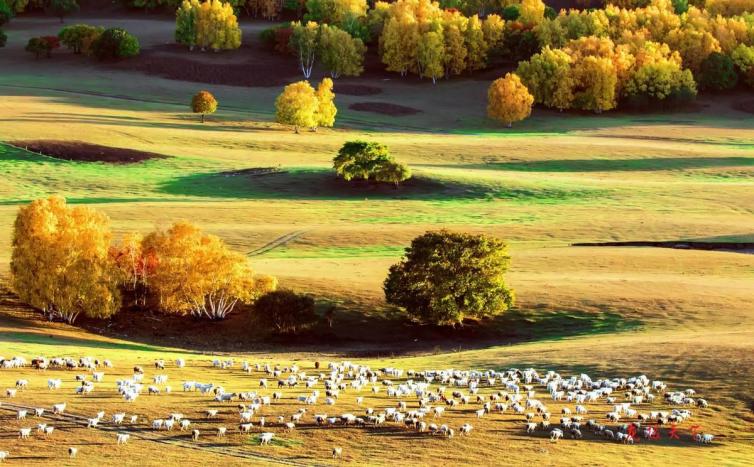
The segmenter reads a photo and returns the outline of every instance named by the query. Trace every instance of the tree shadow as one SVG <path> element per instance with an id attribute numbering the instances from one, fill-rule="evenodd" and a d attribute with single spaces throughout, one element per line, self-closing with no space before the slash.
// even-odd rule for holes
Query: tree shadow
<path id="1" fill-rule="evenodd" d="M 466 167 L 484 169 L 527 172 L 595 172 L 626 171 L 657 171 L 741 167 L 754 167 L 754 157 L 683 157 L 681 158 L 654 158 L 632 159 L 588 159 L 504 162 L 491 162 L 484 164 L 472 165 Z"/>

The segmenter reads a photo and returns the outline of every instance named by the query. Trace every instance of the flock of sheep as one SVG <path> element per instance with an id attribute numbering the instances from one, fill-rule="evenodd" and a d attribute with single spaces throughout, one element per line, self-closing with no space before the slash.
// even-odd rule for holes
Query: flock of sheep
<path id="1" fill-rule="evenodd" d="M 296 364 L 288 366 L 243 362 L 239 365 L 232 359 L 215 359 L 212 368 L 233 372 L 240 371 L 249 376 L 249 391 L 229 390 L 214 382 L 181 381 L 181 392 L 197 393 L 206 400 L 206 407 L 197 415 L 205 425 L 237 410 L 238 422 L 237 429 L 241 434 L 257 431 L 259 445 L 269 445 L 279 432 L 290 432 L 305 422 L 324 429 L 330 426 L 375 427 L 391 425 L 424 434 L 447 438 L 472 435 L 474 420 L 501 414 L 512 414 L 521 421 L 522 432 L 532 435 L 542 434 L 554 442 L 566 437 L 580 440 L 587 431 L 598 437 L 630 445 L 638 435 L 652 440 L 662 425 L 680 424 L 692 417 L 692 410 L 708 408 L 707 400 L 697 397 L 692 389 L 669 391 L 663 382 L 650 380 L 645 376 L 594 380 L 585 374 L 565 378 L 552 370 L 542 374 L 533 369 L 496 371 L 427 370 L 419 371 L 386 368 L 376 369 L 350 362 L 315 364 L 312 373 L 303 370 Z M 205 436 L 225 437 L 232 428 L 222 423 L 214 423 L 212 433 L 203 433 L 182 413 L 176 411 L 140 424 L 140 415 L 118 412 L 108 415 L 100 409 L 93 417 L 81 419 L 88 429 L 104 425 L 118 429 L 114 438 L 117 445 L 127 444 L 133 431 L 186 431 L 194 442 Z M 0 360 L 0 369 L 11 370 L 30 366 L 39 370 L 70 370 L 76 373 L 68 390 L 80 397 L 107 391 L 106 372 L 114 367 L 111 361 L 91 358 L 38 357 L 28 361 L 22 357 Z M 138 397 L 171 393 L 164 360 L 155 360 L 153 376 L 147 378 L 144 368 L 135 365 L 130 376 L 110 383 L 125 402 L 136 403 Z M 41 423 L 19 429 L 19 439 L 24 440 L 36 435 L 46 438 L 53 435 L 56 426 L 42 422 L 46 413 L 60 416 L 66 414 L 67 402 L 60 402 L 48 407 L 21 408 L 12 400 L 29 389 L 29 381 L 22 378 L 4 392 L 7 399 L 0 408 L 17 408 L 16 417 L 20 422 L 35 416 Z M 346 393 L 354 393 L 358 412 L 335 412 L 340 396 Z M 471 419 L 455 428 L 442 421 L 449 412 L 462 413 Z M 275 405 L 284 399 L 300 407 L 291 413 L 273 414 Z M 48 377 L 47 390 L 53 392 L 63 391 L 63 378 Z M 385 401 L 392 400 L 387 407 L 367 407 L 364 394 Z M 714 435 L 697 432 L 692 439 L 701 444 L 712 444 Z M 186 367 L 185 359 L 170 362 L 177 372 Z M 343 447 L 332 446 L 332 458 L 342 458 Z M 74 458 L 80 449 L 71 445 L 67 454 Z M 560 406 L 559 414 L 553 415 L 547 404 Z M 653 404 L 661 402 L 666 410 L 649 410 Z M 9 451 L 0 451 L 0 462 L 9 457 Z"/>

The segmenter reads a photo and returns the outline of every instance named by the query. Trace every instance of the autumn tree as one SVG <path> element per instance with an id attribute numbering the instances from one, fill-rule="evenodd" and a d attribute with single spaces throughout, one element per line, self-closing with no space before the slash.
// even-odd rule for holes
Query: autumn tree
<path id="1" fill-rule="evenodd" d="M 485 67 L 487 63 L 488 45 L 485 38 L 481 22 L 477 15 L 470 17 L 467 26 L 464 37 L 467 51 L 467 68 L 472 71 L 481 69 Z"/>
<path id="2" fill-rule="evenodd" d="M 540 0 L 521 0 L 520 13 L 518 20 L 528 26 L 535 26 L 539 24 L 544 20 L 545 4 Z"/>
<path id="3" fill-rule="evenodd" d="M 526 118 L 531 114 L 531 110 L 534 99 L 520 79 L 516 74 L 508 73 L 504 77 L 495 80 L 488 89 L 488 100 L 487 113 L 489 117 L 500 121 L 511 127 L 513 122 L 519 121 Z"/>
<path id="4" fill-rule="evenodd" d="M 112 28 L 104 30 L 91 45 L 93 55 L 100 60 L 109 60 L 133 57 L 140 53 L 140 46 L 137 38 L 122 28 Z"/>
<path id="5" fill-rule="evenodd" d="M 510 261 L 505 242 L 485 235 L 475 235 L 437 231 L 426 233 L 415 238 L 399 263 L 391 266 L 383 287 L 387 302 L 405 310 L 410 317 L 424 323 L 439 325 L 461 325 L 465 319 L 480 319 L 495 316 L 509 309 L 514 304 L 514 291 L 506 284 L 505 277 Z"/>
<path id="6" fill-rule="evenodd" d="M 519 63 L 516 73 L 532 95 L 536 103 L 561 110 L 570 108 L 574 99 L 573 92 L 574 84 L 571 72 L 572 59 L 567 53 L 559 49 L 552 49 L 547 45 L 540 53 L 533 55 L 529 61 L 523 61 Z"/>
<path id="7" fill-rule="evenodd" d="M 750 87 L 754 87 L 754 46 L 748 46 L 744 44 L 740 44 L 732 53 L 731 57 L 734 63 L 740 72 L 743 79 Z"/>
<path id="8" fill-rule="evenodd" d="M 319 53 L 323 66 L 328 69 L 332 78 L 335 79 L 341 76 L 359 76 L 363 71 L 363 62 L 366 51 L 366 47 L 361 39 L 352 37 L 346 32 L 335 26 L 330 26 L 326 24 L 322 24 L 320 28 L 319 47 Z"/>
<path id="9" fill-rule="evenodd" d="M 319 100 L 314 89 L 307 81 L 300 81 L 286 86 L 283 91 L 276 99 L 276 122 L 283 124 L 292 125 L 297 133 L 299 133 L 299 128 L 304 127 L 315 128 L 318 124 Z"/>
<path id="10" fill-rule="evenodd" d="M 467 51 L 465 45 L 463 35 L 456 24 L 451 24 L 444 29 L 444 36 L 445 48 L 443 56 L 444 66 L 446 76 L 459 75 L 466 69 L 466 63 Z"/>
<path id="11" fill-rule="evenodd" d="M 73 324 L 80 314 L 95 318 L 108 318 L 119 310 L 121 303 L 116 274 L 109 255 L 111 236 L 108 216 L 93 209 L 81 206 L 69 207 L 63 197 L 55 197 L 37 200 L 19 209 L 14 226 L 12 245 L 11 272 L 13 288 L 22 300 L 41 311 L 51 319 L 61 319 Z"/>
<path id="12" fill-rule="evenodd" d="M 323 127 L 333 127 L 337 111 L 334 101 L 335 95 L 333 91 L 333 81 L 329 78 L 324 78 L 319 84 L 317 88 L 316 95 L 318 105 L 316 113 L 316 125 Z"/>
<path id="13" fill-rule="evenodd" d="M 214 235 L 203 234 L 198 228 L 186 222 L 178 222 L 167 230 L 158 230 L 143 238 L 142 247 L 144 254 L 155 259 L 156 267 L 150 278 L 149 289 L 157 298 L 160 312 L 213 319 L 223 319 L 232 312 L 238 303 L 251 303 L 259 297 L 275 288 L 275 280 L 256 278 L 244 255 L 230 251 L 223 241 Z"/>
<path id="14" fill-rule="evenodd" d="M 445 52 L 445 47 L 442 32 L 430 31 L 421 35 L 417 47 L 417 60 L 420 76 L 431 78 L 434 85 L 438 78 L 443 76 L 444 72 Z"/>
<path id="15" fill-rule="evenodd" d="M 184 0 L 176 11 L 176 26 L 175 37 L 177 42 L 186 45 L 192 50 L 194 46 L 198 46 L 202 49 L 209 48 L 215 51 L 236 49 L 240 47 L 242 39 L 242 32 L 240 28 L 232 4 L 221 0 L 207 0 L 201 3 L 197 0 Z"/>
<path id="16" fill-rule="evenodd" d="M 318 317 L 315 311 L 315 303 L 313 298 L 307 295 L 299 294 L 290 290 L 276 290 L 261 296 L 255 303 L 253 308 L 255 321 L 275 330 L 278 334 L 295 334 L 301 330 L 312 325 L 317 322 Z"/>
<path id="17" fill-rule="evenodd" d="M 149 280 L 152 274 L 156 271 L 157 265 L 156 257 L 152 254 L 146 254 L 143 249 L 143 236 L 138 233 L 129 233 L 124 235 L 120 242 L 110 249 L 110 255 L 119 276 L 119 281 L 125 295 L 131 296 L 135 305 L 142 307 L 146 307 L 149 294 Z"/>
<path id="18" fill-rule="evenodd" d="M 579 109 L 590 110 L 598 113 L 612 109 L 616 106 L 616 91 L 617 77 L 613 63 L 609 58 L 588 56 L 576 62 L 573 71 L 574 81 L 576 85 L 574 89 L 574 101 Z"/>
<path id="19" fill-rule="evenodd" d="M 191 107 L 193 112 L 201 114 L 201 122 L 204 123 L 206 114 L 213 114 L 217 109 L 218 103 L 214 96 L 208 91 L 202 90 L 192 97 Z"/>
<path id="20" fill-rule="evenodd" d="M 299 59 L 300 68 L 305 79 L 309 79 L 317 57 L 320 45 L 320 30 L 319 26 L 316 22 L 310 21 L 305 24 L 298 22 L 291 23 L 292 31 L 289 44 L 290 48 L 295 51 Z"/>

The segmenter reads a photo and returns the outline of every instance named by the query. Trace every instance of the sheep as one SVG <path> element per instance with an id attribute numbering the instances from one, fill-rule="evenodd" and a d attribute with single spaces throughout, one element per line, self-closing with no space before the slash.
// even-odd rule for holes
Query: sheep
<path id="1" fill-rule="evenodd" d="M 49 437 L 53 432 L 55 428 L 54 426 L 46 426 L 43 430 L 44 435 L 45 437 Z"/>
<path id="2" fill-rule="evenodd" d="M 117 425 L 118 425 L 122 424 L 125 418 L 126 413 L 117 413 L 112 415 L 112 422 Z"/>
<path id="3" fill-rule="evenodd" d="M 37 425 L 37 432 L 39 433 L 43 433 L 45 428 L 48 426 L 44 423 L 41 423 Z"/>
<path id="4" fill-rule="evenodd" d="M 551 442 L 555 442 L 563 437 L 563 432 L 562 430 L 558 428 L 554 428 L 550 433 L 550 440 Z"/>
<path id="5" fill-rule="evenodd" d="M 19 431 L 19 438 L 22 439 L 27 439 L 29 438 L 31 434 L 32 428 L 21 428 Z"/>
<path id="6" fill-rule="evenodd" d="M 197 442 L 200 436 L 200 432 L 198 429 L 194 429 L 192 432 L 192 440 Z"/>
<path id="7" fill-rule="evenodd" d="M 537 425 L 536 423 L 528 422 L 530 423 L 526 423 L 526 430 L 525 428 L 526 433 L 533 433 L 536 429 Z"/>
<path id="8" fill-rule="evenodd" d="M 100 411 L 96 414 L 96 418 L 99 418 L 97 419 L 102 420 L 105 416 L 105 411 Z"/>
<path id="9" fill-rule="evenodd" d="M 292 431 L 295 427 L 295 423 L 291 422 L 286 422 L 285 425 L 286 431 Z"/>
<path id="10" fill-rule="evenodd" d="M 161 419 L 156 419 L 152 421 L 152 425 L 151 426 L 153 430 L 158 430 L 162 428 L 164 424 L 165 421 Z"/>
<path id="11" fill-rule="evenodd" d="M 251 423 L 241 423 L 243 424 L 239 424 L 239 431 L 242 433 L 247 433 L 251 431 L 253 427 L 253 424 Z"/>
<path id="12" fill-rule="evenodd" d="M 138 415 L 132 415 L 130 418 L 130 423 L 133 424 L 139 423 L 138 422 Z"/>
<path id="13" fill-rule="evenodd" d="M 42 417 L 45 411 L 45 409 L 43 408 L 35 408 L 34 411 L 36 417 Z"/>
<path id="14" fill-rule="evenodd" d="M 21 379 L 17 380 L 15 385 L 17 389 L 26 389 L 28 386 L 28 380 L 24 379 Z"/>
<path id="15" fill-rule="evenodd" d="M 0 451 L 0 462 L 4 462 L 5 459 L 9 457 L 9 455 L 10 455 L 8 451 Z"/>
<path id="16" fill-rule="evenodd" d="M 206 418 L 215 418 L 218 414 L 218 410 L 216 409 L 209 409 L 207 410 L 206 411 Z"/>
<path id="17" fill-rule="evenodd" d="M 180 429 L 181 431 L 185 431 L 191 424 L 190 420 L 186 419 L 182 419 L 181 421 L 180 419 Z"/>
<path id="18" fill-rule="evenodd" d="M 178 368 L 184 368 L 185 366 L 185 360 L 181 358 L 180 358 L 176 360 L 175 363 Z"/>
<path id="19" fill-rule="evenodd" d="M 100 420 L 99 418 L 89 418 L 91 419 L 87 419 L 87 428 L 96 428 Z"/>
<path id="20" fill-rule="evenodd" d="M 701 433 L 697 433 L 694 437 L 694 439 L 697 443 L 702 444 L 710 444 L 712 443 L 714 439 L 714 435 L 710 434 Z"/>
<path id="21" fill-rule="evenodd" d="M 78 448 L 74 447 L 69 447 L 68 450 L 69 458 L 75 458 L 78 452 Z"/>
<path id="22" fill-rule="evenodd" d="M 60 379 L 48 379 L 48 390 L 55 390 L 60 389 L 60 388 L 62 384 L 62 380 Z"/>
<path id="23" fill-rule="evenodd" d="M 53 407 L 53 414 L 59 415 L 64 413 L 64 412 L 66 408 L 66 403 L 60 403 L 58 404 L 54 404 Z"/>
<path id="24" fill-rule="evenodd" d="M 226 433 L 227 429 L 227 428 L 223 426 L 221 427 L 217 427 L 216 432 L 216 436 L 219 437 L 224 437 Z"/>
<path id="25" fill-rule="evenodd" d="M 171 418 L 164 421 L 163 426 L 166 430 L 170 431 L 172 430 L 175 423 L 175 419 Z"/>
<path id="26" fill-rule="evenodd" d="M 476 415 L 476 416 L 478 419 L 483 417 L 484 416 L 486 412 L 485 409 L 480 409 L 475 411 Z"/>
<path id="27" fill-rule="evenodd" d="M 14 398 L 16 395 L 17 391 L 16 389 L 12 389 L 8 388 L 10 389 L 6 389 L 6 396 L 9 398 Z"/>
<path id="28" fill-rule="evenodd" d="M 261 433 L 259 438 L 260 440 L 260 445 L 268 445 L 270 442 L 274 437 L 274 433 L 268 432 L 263 432 L 265 433 Z"/>
<path id="29" fill-rule="evenodd" d="M 459 429 L 459 433 L 463 435 L 469 435 L 471 432 L 473 428 L 471 424 L 465 423 Z"/>
<path id="30" fill-rule="evenodd" d="M 335 458 L 342 458 L 342 448 L 340 447 L 333 447 L 332 452 L 332 457 Z"/>
<path id="31" fill-rule="evenodd" d="M 17 413 L 17 420 L 25 420 L 27 415 L 27 410 L 18 410 Z"/>
<path id="32" fill-rule="evenodd" d="M 124 433 L 118 433 L 117 436 L 117 445 L 127 444 L 128 441 L 130 437 L 130 434 Z"/>

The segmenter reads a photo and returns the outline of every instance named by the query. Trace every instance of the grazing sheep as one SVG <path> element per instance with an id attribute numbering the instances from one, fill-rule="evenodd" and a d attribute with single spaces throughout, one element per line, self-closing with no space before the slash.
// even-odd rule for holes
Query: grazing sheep
<path id="1" fill-rule="evenodd" d="M 68 449 L 68 453 L 70 458 L 75 458 L 78 452 L 78 448 L 74 447 L 69 447 Z"/>
<path id="2" fill-rule="evenodd" d="M 243 423 L 239 424 L 239 431 L 242 433 L 247 433 L 252 431 L 253 425 L 252 423 Z"/>
<path id="3" fill-rule="evenodd" d="M 535 423 L 529 422 L 531 423 L 526 423 L 526 433 L 532 433 L 536 430 L 537 424 Z"/>
<path id="4" fill-rule="evenodd" d="M 183 359 L 177 359 L 175 362 L 176 366 L 179 368 L 184 368 L 185 366 L 185 360 Z"/>
<path id="5" fill-rule="evenodd" d="M 259 438 L 260 440 L 260 445 L 268 445 L 270 442 L 274 437 L 274 433 L 268 432 L 263 432 L 265 433 L 261 433 Z"/>
<path id="6" fill-rule="evenodd" d="M 714 435 L 710 434 L 699 433 L 695 435 L 694 434 L 694 439 L 697 443 L 702 444 L 710 444 L 712 443 L 714 439 Z"/>
<path id="7" fill-rule="evenodd" d="M 99 418 L 92 418 L 87 420 L 87 428 L 96 428 L 100 420 Z"/>
<path id="8" fill-rule="evenodd" d="M 123 433 L 119 433 L 118 435 L 117 433 L 117 445 L 126 444 L 127 444 L 128 441 L 130 437 L 130 434 Z"/>
<path id="9" fill-rule="evenodd" d="M 9 398 L 13 398 L 15 397 L 17 392 L 16 389 L 12 389 L 8 388 L 10 389 L 6 389 L 6 396 Z"/>
<path id="10" fill-rule="evenodd" d="M 191 424 L 191 422 L 187 419 L 182 419 L 180 422 L 180 429 L 181 431 L 185 431 Z"/>
<path id="11" fill-rule="evenodd" d="M 292 422 L 286 422 L 285 425 L 286 431 L 291 431 L 295 428 L 295 424 Z"/>
<path id="12" fill-rule="evenodd" d="M 130 423 L 133 424 L 139 423 L 138 422 L 138 415 L 132 415 L 130 418 Z"/>
<path id="13" fill-rule="evenodd" d="M 24 379 L 20 379 L 16 381 L 16 385 L 15 383 L 17 389 L 26 389 L 28 386 L 28 380 Z"/>
<path id="14" fill-rule="evenodd" d="M 112 422 L 117 425 L 118 425 L 122 424 L 125 418 L 126 413 L 117 413 L 112 415 Z"/>
<path id="15" fill-rule="evenodd" d="M 22 439 L 27 439 L 29 438 L 31 434 L 32 428 L 21 428 L 19 431 L 19 438 Z"/>
<path id="16" fill-rule="evenodd" d="M 342 448 L 340 447 L 333 447 L 332 452 L 332 457 L 335 458 L 342 458 Z"/>
<path id="17" fill-rule="evenodd" d="M 226 433 L 227 429 L 226 427 L 217 427 L 216 432 L 217 437 L 224 437 Z"/>
<path id="18" fill-rule="evenodd" d="M 563 432 L 562 430 L 558 428 L 554 428 L 551 432 L 550 434 L 550 438 L 551 442 L 555 442 L 563 437 Z"/>
<path id="19" fill-rule="evenodd" d="M 218 410 L 216 409 L 210 409 L 206 410 L 206 418 L 213 418 L 217 416 L 218 414 Z"/>
<path id="20" fill-rule="evenodd" d="M 0 462 L 4 462 L 6 458 L 8 458 L 10 454 L 9 453 L 8 451 L 0 451 Z"/>
<path id="21" fill-rule="evenodd" d="M 43 408 L 35 408 L 34 411 L 36 417 L 42 417 L 45 411 L 45 409 Z"/>
<path id="22" fill-rule="evenodd" d="M 54 431 L 55 427 L 53 426 L 46 426 L 43 430 L 43 432 L 45 437 L 49 437 Z"/>
<path id="23" fill-rule="evenodd" d="M 17 420 L 25 420 L 27 415 L 27 410 L 18 410 L 17 413 Z"/>
<path id="24" fill-rule="evenodd" d="M 192 440 L 197 442 L 200 436 L 200 432 L 198 429 L 194 429 L 192 432 Z"/>
<path id="25" fill-rule="evenodd" d="M 459 433 L 463 435 L 469 435 L 471 432 L 473 428 L 471 424 L 465 423 L 459 429 Z"/>
<path id="26" fill-rule="evenodd" d="M 53 405 L 53 414 L 59 415 L 60 414 L 64 413 L 64 412 L 66 408 L 66 403 L 61 403 Z"/>

